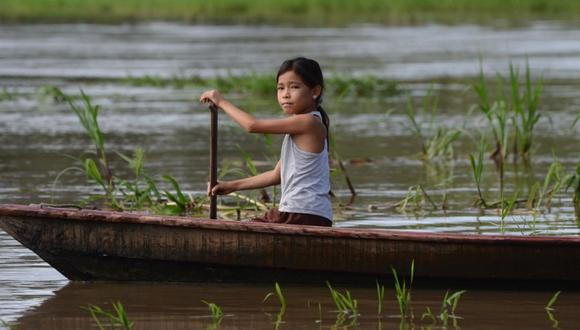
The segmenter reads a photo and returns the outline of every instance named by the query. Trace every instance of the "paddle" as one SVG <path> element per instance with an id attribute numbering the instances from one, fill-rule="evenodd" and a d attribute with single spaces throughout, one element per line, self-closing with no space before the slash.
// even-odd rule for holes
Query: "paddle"
<path id="1" fill-rule="evenodd" d="M 217 130 L 218 114 L 218 108 L 214 103 L 210 102 L 209 107 L 211 113 L 210 136 L 210 192 L 217 183 L 217 144 L 218 134 Z M 209 215 L 210 219 L 217 219 L 217 195 L 210 195 L 210 213 Z"/>

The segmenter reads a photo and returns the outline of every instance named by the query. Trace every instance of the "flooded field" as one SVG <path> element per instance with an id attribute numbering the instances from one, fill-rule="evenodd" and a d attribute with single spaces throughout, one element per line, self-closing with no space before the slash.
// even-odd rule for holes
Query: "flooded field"
<path id="1" fill-rule="evenodd" d="M 65 155 L 80 157 L 92 146 L 73 112 L 65 104 L 54 102 L 46 86 L 56 86 L 73 95 L 81 89 L 103 108 L 100 117 L 108 150 L 130 154 L 138 147 L 145 149 L 145 167 L 151 174 L 172 174 L 187 193 L 203 194 L 207 178 L 209 118 L 206 108 L 196 102 L 202 88 L 149 87 L 127 83 L 123 78 L 149 76 L 162 78 L 198 76 L 205 77 L 274 73 L 282 60 L 301 54 L 319 60 L 327 77 L 372 75 L 395 81 L 401 93 L 382 97 L 344 96 L 324 99 L 330 115 L 337 149 L 359 194 L 352 204 L 338 212 L 335 226 L 484 234 L 501 232 L 513 235 L 576 235 L 580 232 L 574 213 L 571 192 L 555 195 L 550 213 L 517 212 L 506 218 L 503 227 L 495 209 L 484 212 L 472 206 L 477 194 L 467 154 L 475 153 L 480 131 L 488 130 L 484 117 L 471 107 L 478 102 L 469 84 L 475 82 L 481 65 L 488 78 L 500 73 L 507 76 L 511 62 L 523 72 L 528 62 L 535 80 L 543 76 L 542 114 L 535 129 L 530 166 L 506 164 L 506 195 L 527 194 L 536 181 L 542 184 L 555 155 L 567 173 L 573 172 L 580 157 L 580 124 L 571 125 L 580 112 L 580 31 L 554 22 L 538 22 L 524 28 L 431 25 L 414 27 L 295 28 L 236 26 L 194 26 L 160 23 L 133 25 L 6 25 L 0 27 L 0 203 L 76 202 L 97 190 L 82 173 L 70 171 L 55 182 L 56 175 L 76 162 Z M 260 302 L 273 287 L 136 284 L 67 284 L 67 280 L 5 234 L 0 232 L 0 320 L 22 322 L 19 328 L 86 328 L 90 320 L 87 312 L 77 307 L 86 303 L 103 304 L 118 299 L 126 303 L 130 315 L 145 328 L 196 328 L 211 325 L 203 299 L 221 304 L 226 314 L 223 328 L 271 328 L 277 305 Z M 555 289 L 537 288 L 541 291 L 469 290 L 460 304 L 461 326 L 472 328 L 498 327 L 503 324 L 522 325 L 526 328 L 546 328 L 552 325 L 543 308 Z M 439 110 L 433 118 L 435 127 L 461 128 L 461 136 L 454 145 L 454 156 L 451 160 L 426 162 L 420 159 L 421 140 L 417 138 L 405 113 L 408 95 L 419 105 L 431 91 L 439 97 Z M 281 328 L 327 328 L 336 322 L 328 292 L 323 283 L 316 287 L 288 287 L 289 305 L 287 320 Z M 220 158 L 223 164 L 242 161 L 241 147 L 265 170 L 274 155 L 260 137 L 251 137 L 222 116 L 220 123 Z M 447 197 L 447 209 L 397 210 L 390 206 L 408 196 L 410 187 L 421 184 L 439 207 Z M 361 304 L 360 328 L 380 327 L 376 315 L 374 282 L 355 292 Z M 280 116 L 273 96 L 261 100 L 235 92 L 228 96 L 259 116 Z M 563 292 L 557 315 L 564 329 L 579 323 L 580 319 L 572 312 L 580 297 L 577 293 Z M 437 310 L 446 288 L 416 290 L 417 315 L 422 314 L 425 305 Z M 499 185 L 493 163 L 486 159 L 483 176 L 484 195 L 497 201 Z M 351 195 L 340 174 L 334 177 L 333 191 L 345 205 Z M 385 329 L 398 324 L 398 318 L 380 318 Z M 390 310 L 386 314 L 396 314 L 392 291 L 386 295 Z M 318 321 L 318 301 L 322 304 L 323 323 Z M 517 305 L 510 313 L 506 305 Z"/>

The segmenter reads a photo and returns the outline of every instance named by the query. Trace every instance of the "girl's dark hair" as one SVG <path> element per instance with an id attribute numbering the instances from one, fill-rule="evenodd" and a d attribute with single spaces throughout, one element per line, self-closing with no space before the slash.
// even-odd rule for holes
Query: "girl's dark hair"
<path id="1" fill-rule="evenodd" d="M 329 150 L 329 124 L 330 126 L 329 117 L 321 105 L 322 104 L 324 88 L 324 81 L 322 71 L 319 64 L 314 60 L 302 57 L 298 57 L 296 58 L 290 59 L 283 62 L 278 71 L 276 79 L 277 81 L 282 74 L 291 71 L 297 74 L 308 87 L 313 88 L 317 86 L 321 87 L 320 95 L 316 99 L 316 110 L 321 113 L 323 124 L 325 125 L 327 133 L 327 147 Z"/>

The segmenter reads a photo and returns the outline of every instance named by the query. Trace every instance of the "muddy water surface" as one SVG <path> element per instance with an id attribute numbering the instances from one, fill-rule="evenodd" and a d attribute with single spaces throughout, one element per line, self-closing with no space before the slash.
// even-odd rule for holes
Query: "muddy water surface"
<path id="1" fill-rule="evenodd" d="M 152 174 L 170 173 L 191 194 L 202 194 L 207 176 L 208 120 L 207 110 L 194 101 L 202 90 L 129 86 L 114 80 L 130 76 L 209 76 L 248 73 L 273 73 L 283 59 L 297 55 L 311 56 L 322 62 L 326 75 L 376 75 L 401 82 L 399 86 L 419 103 L 430 87 L 440 96 L 440 110 L 434 119 L 437 125 L 462 128 L 465 132 L 455 148 L 455 159 L 447 162 L 425 163 L 417 156 L 421 143 L 412 133 L 404 113 L 405 97 L 326 99 L 339 149 L 359 195 L 349 208 L 336 213 L 338 227 L 457 232 L 480 234 L 500 232 L 499 217 L 493 213 L 484 214 L 470 207 L 475 191 L 467 157 L 485 122 L 480 115 L 468 112 L 475 99 L 467 87 L 479 70 L 479 57 L 483 58 L 483 70 L 492 77 L 497 71 L 505 74 L 510 62 L 522 68 L 527 59 L 535 76 L 544 76 L 543 115 L 537 126 L 532 165 L 507 168 L 508 194 L 513 192 L 513 182 L 520 182 L 525 192 L 537 181 L 542 182 L 555 154 L 569 173 L 580 157 L 580 125 L 570 127 L 580 108 L 580 34 L 576 28 L 552 22 L 539 22 L 528 27 L 515 29 L 477 26 L 357 27 L 338 29 L 309 29 L 266 27 L 226 27 L 188 26 L 162 23 L 112 26 L 92 25 L 11 25 L 0 28 L 0 203 L 74 202 L 95 191 L 81 172 L 70 171 L 54 184 L 59 172 L 76 163 L 65 155 L 81 157 L 91 146 L 72 111 L 42 94 L 43 86 L 56 85 L 68 93 L 77 93 L 81 88 L 103 107 L 101 121 L 108 149 L 129 154 L 139 146 L 146 150 L 146 167 Z M 273 303 L 261 304 L 263 296 L 273 289 L 269 286 L 126 284 L 68 284 L 67 280 L 5 234 L 0 231 L 0 320 L 21 322 L 20 328 L 87 328 L 89 314 L 77 307 L 88 303 L 103 304 L 118 299 L 124 302 L 137 323 L 150 328 L 206 327 L 210 323 L 203 299 L 220 304 L 228 315 L 222 326 L 234 328 L 272 328 L 277 306 Z M 526 322 L 525 328 L 545 328 L 553 326 L 542 308 L 556 288 L 533 291 L 510 291 L 503 289 L 467 292 L 460 304 L 461 325 L 509 328 Z M 329 327 L 337 322 L 327 290 L 322 282 L 319 286 L 287 288 L 289 307 L 283 328 Z M 579 231 L 571 204 L 571 194 L 557 195 L 551 213 L 532 215 L 524 212 L 507 218 L 504 230 L 509 234 L 577 235 Z M 220 123 L 220 160 L 240 162 L 239 144 L 267 169 L 273 154 L 268 152 L 262 139 L 248 136 L 223 117 Z M 410 185 L 423 184 L 437 204 L 448 195 L 449 210 L 400 213 L 387 206 L 406 197 Z M 372 282 L 354 291 L 361 304 L 360 328 L 379 327 Z M 555 315 L 564 327 L 572 327 L 580 321 L 573 311 L 580 298 L 576 293 L 564 292 Z M 445 288 L 416 289 L 417 316 L 428 306 L 438 310 Z M 261 117 L 279 115 L 271 100 L 249 100 L 238 94 L 229 96 Z M 484 193 L 494 200 L 498 186 L 492 163 L 487 163 L 484 174 Z M 333 190 L 346 203 L 350 193 L 340 176 L 334 177 Z M 387 293 L 388 315 L 396 314 L 393 293 Z M 384 328 L 399 324 L 397 318 L 383 317 L 381 323 Z"/>

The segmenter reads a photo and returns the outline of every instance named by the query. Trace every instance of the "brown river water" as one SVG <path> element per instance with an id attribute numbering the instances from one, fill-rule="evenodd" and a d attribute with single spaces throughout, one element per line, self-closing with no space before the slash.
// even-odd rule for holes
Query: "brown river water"
<path id="1" fill-rule="evenodd" d="M 74 202 L 95 191 L 81 172 L 68 172 L 55 184 L 57 174 L 75 163 L 65 155 L 80 157 L 91 146 L 75 115 L 68 108 L 41 95 L 42 86 L 55 85 L 67 93 L 77 93 L 81 88 L 103 107 L 100 117 L 108 149 L 129 154 L 138 147 L 145 148 L 145 168 L 151 173 L 173 175 L 186 193 L 203 194 L 207 177 L 209 117 L 206 109 L 195 101 L 202 89 L 190 88 L 131 86 L 114 80 L 130 76 L 203 76 L 274 73 L 281 61 L 300 54 L 318 59 L 327 75 L 363 76 L 370 74 L 398 81 L 418 104 L 431 88 L 440 98 L 439 111 L 433 119 L 436 125 L 463 128 L 463 134 L 455 146 L 455 159 L 446 162 L 424 163 L 418 156 L 421 142 L 414 136 L 404 112 L 406 98 L 400 95 L 391 97 L 326 99 L 339 153 L 344 160 L 358 194 L 351 206 L 337 213 L 336 227 L 347 227 L 480 234 L 501 233 L 508 235 L 579 235 L 570 193 L 556 195 L 551 211 L 536 215 L 521 212 L 508 217 L 501 231 L 497 213 L 483 213 L 470 207 L 476 192 L 467 155 L 473 151 L 479 130 L 486 129 L 484 118 L 469 109 L 476 99 L 469 86 L 479 72 L 480 60 L 487 75 L 506 74 L 510 62 L 523 69 L 527 60 L 535 77 L 543 76 L 542 115 L 537 125 L 531 166 L 507 167 L 506 178 L 508 195 L 517 181 L 527 190 L 536 181 L 542 182 L 555 155 L 569 173 L 580 159 L 580 124 L 570 126 L 580 110 L 580 29 L 554 22 L 538 22 L 522 27 L 460 25 L 456 26 L 305 28 L 234 26 L 193 26 L 163 23 L 129 25 L 0 25 L 0 203 Z M 81 329 L 93 326 L 89 313 L 80 307 L 92 304 L 110 308 L 110 301 L 122 301 L 138 329 L 199 329 L 213 326 L 204 300 L 220 305 L 226 315 L 220 326 L 225 329 L 395 328 L 441 328 L 420 317 L 428 306 L 437 314 L 446 290 L 468 290 L 459 301 L 457 327 L 450 320 L 448 328 L 573 328 L 580 326 L 580 292 L 565 287 L 551 316 L 543 308 L 559 286 L 545 283 L 525 288 L 488 285 L 483 288 L 464 287 L 461 283 L 418 283 L 413 292 L 414 321 L 401 325 L 393 290 L 387 281 L 383 314 L 377 315 L 376 283 L 362 283 L 346 287 L 359 302 L 359 318 L 340 320 L 324 283 L 288 287 L 281 283 L 288 305 L 281 323 L 275 323 L 279 307 L 274 296 L 263 304 L 263 297 L 274 289 L 273 284 L 72 283 L 0 230 L 0 320 L 15 324 L 20 329 Z M 262 170 L 274 156 L 262 139 L 246 135 L 223 116 L 220 120 L 220 160 L 239 163 L 242 158 L 238 145 L 251 155 Z M 422 184 L 438 204 L 447 193 L 449 210 L 401 213 L 384 205 L 404 199 L 410 186 Z M 250 100 L 239 94 L 228 96 L 260 116 L 280 115 L 272 100 Z M 487 161 L 484 173 L 484 192 L 496 197 L 498 186 L 492 163 Z M 333 191 L 346 204 L 350 194 L 340 175 L 333 178 Z"/>

